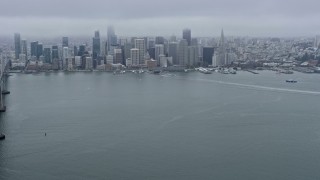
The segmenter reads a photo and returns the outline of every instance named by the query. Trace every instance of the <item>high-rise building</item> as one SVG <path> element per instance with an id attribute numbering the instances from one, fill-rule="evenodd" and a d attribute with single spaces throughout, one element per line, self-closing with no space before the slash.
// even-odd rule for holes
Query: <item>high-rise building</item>
<path id="1" fill-rule="evenodd" d="M 198 48 L 197 46 L 189 46 L 188 49 L 188 65 L 191 66 L 196 66 L 198 62 L 199 57 Z"/>
<path id="2" fill-rule="evenodd" d="M 28 53 L 26 52 L 28 51 L 27 44 L 27 40 L 22 40 L 21 43 L 21 53 L 25 55 L 27 58 Z"/>
<path id="3" fill-rule="evenodd" d="M 55 46 L 52 46 L 52 51 L 51 55 L 52 59 L 51 57 L 52 64 L 52 68 L 55 70 L 56 70 L 60 69 L 60 65 L 59 54 L 59 50 L 57 45 L 53 45 Z"/>
<path id="4" fill-rule="evenodd" d="M 183 32 L 183 39 L 187 40 L 188 44 L 189 47 L 191 44 L 191 30 L 189 29 L 184 29 Z"/>
<path id="5" fill-rule="evenodd" d="M 92 57 L 86 57 L 85 60 L 85 69 L 88 70 L 92 70 L 93 68 L 93 62 Z"/>
<path id="6" fill-rule="evenodd" d="M 178 65 L 179 64 L 178 61 L 178 43 L 176 42 L 170 42 L 169 45 L 168 52 L 168 56 L 171 57 L 172 57 L 173 63 L 174 65 Z"/>
<path id="7" fill-rule="evenodd" d="M 51 49 L 49 48 L 44 48 L 44 54 L 43 52 L 44 56 L 44 62 L 47 63 L 51 63 Z"/>
<path id="8" fill-rule="evenodd" d="M 177 37 L 175 35 L 171 35 L 173 36 L 170 36 L 170 42 L 177 42 Z"/>
<path id="9" fill-rule="evenodd" d="M 77 46 L 74 46 L 73 56 L 77 56 L 78 54 L 78 50 Z"/>
<path id="10" fill-rule="evenodd" d="M 150 38 L 148 38 L 148 42 L 147 45 L 148 43 L 147 49 L 153 48 L 155 45 L 155 40 Z"/>
<path id="11" fill-rule="evenodd" d="M 78 56 L 83 56 L 84 55 L 86 50 L 86 46 L 84 45 L 80 45 L 79 47 Z"/>
<path id="12" fill-rule="evenodd" d="M 122 54 L 122 50 L 120 49 L 114 49 L 114 63 L 117 64 L 122 64 L 123 59 Z"/>
<path id="13" fill-rule="evenodd" d="M 80 66 L 81 68 L 82 62 L 81 56 L 75 56 L 75 65 L 78 69 Z"/>
<path id="14" fill-rule="evenodd" d="M 93 53 L 92 51 L 93 56 L 93 60 L 96 60 L 98 56 L 99 56 L 101 52 L 100 45 L 100 35 L 99 31 L 95 31 L 95 36 L 93 38 Z"/>
<path id="15" fill-rule="evenodd" d="M 218 64 L 223 65 L 227 65 L 228 63 L 227 56 L 227 52 L 226 47 L 224 33 L 222 28 L 221 35 L 219 42 L 217 53 L 217 60 Z"/>
<path id="16" fill-rule="evenodd" d="M 145 48 L 145 44 L 144 39 L 135 39 L 135 48 L 139 49 L 139 64 L 145 64 L 144 60 Z"/>
<path id="17" fill-rule="evenodd" d="M 181 39 L 183 40 L 180 40 L 179 44 L 178 57 L 179 61 L 179 65 L 185 66 L 186 64 L 187 66 L 188 60 L 188 43 L 186 39 Z"/>
<path id="18" fill-rule="evenodd" d="M 164 55 L 164 45 L 162 44 L 156 44 L 155 47 L 155 59 L 157 62 L 158 67 L 160 64 L 160 55 Z"/>
<path id="19" fill-rule="evenodd" d="M 108 52 L 111 51 L 112 51 L 111 46 L 113 46 L 117 45 L 117 37 L 114 30 L 113 26 L 108 26 L 107 29 L 107 38 Z"/>
<path id="20" fill-rule="evenodd" d="M 203 47 L 203 54 L 202 52 L 203 56 L 203 62 L 205 66 L 210 65 L 212 65 L 212 61 L 214 53 L 214 48 L 212 47 Z"/>
<path id="21" fill-rule="evenodd" d="M 131 43 L 127 42 L 124 44 L 124 59 L 132 58 L 131 57 L 131 49 L 133 48 Z"/>
<path id="22" fill-rule="evenodd" d="M 37 46 L 37 58 L 39 61 L 39 57 L 43 55 L 43 44 L 41 43 L 40 42 Z"/>
<path id="23" fill-rule="evenodd" d="M 51 56 L 52 54 L 52 60 L 57 59 L 59 59 L 59 55 L 58 46 L 52 46 L 52 51 Z"/>
<path id="24" fill-rule="evenodd" d="M 62 40 L 62 47 L 68 47 L 69 45 L 68 37 L 63 37 Z"/>
<path id="25" fill-rule="evenodd" d="M 134 48 L 130 50 L 131 52 L 131 57 L 132 65 L 139 65 L 139 57 L 140 59 L 139 53 L 139 49 L 135 48 Z"/>
<path id="26" fill-rule="evenodd" d="M 160 67 L 168 67 L 168 64 L 170 64 L 171 66 L 172 62 L 172 57 L 167 57 L 164 55 L 160 55 Z"/>
<path id="27" fill-rule="evenodd" d="M 63 51 L 62 56 L 62 64 L 65 69 L 67 66 L 67 58 L 69 58 L 69 48 L 67 47 L 63 47 L 63 49 L 62 53 Z"/>
<path id="28" fill-rule="evenodd" d="M 155 39 L 155 44 L 164 44 L 164 37 L 161 36 L 157 36 Z"/>
<path id="29" fill-rule="evenodd" d="M 20 35 L 19 33 L 15 33 L 14 36 L 15 51 L 15 59 L 19 59 L 19 56 L 21 52 L 21 42 Z"/>
<path id="30" fill-rule="evenodd" d="M 150 48 L 148 49 L 148 53 L 151 59 L 155 59 L 155 47 Z"/>
<path id="31" fill-rule="evenodd" d="M 114 63 L 114 59 L 112 55 L 107 55 L 106 58 L 106 63 L 109 64 L 113 64 Z"/>
<path id="32" fill-rule="evenodd" d="M 199 44 L 198 43 L 198 39 L 196 38 L 192 38 L 191 41 L 191 46 L 198 46 Z"/>
<path id="33" fill-rule="evenodd" d="M 35 42 L 31 42 L 31 56 L 33 57 L 37 57 L 38 53 L 37 52 L 38 45 L 38 41 L 33 41 Z"/>

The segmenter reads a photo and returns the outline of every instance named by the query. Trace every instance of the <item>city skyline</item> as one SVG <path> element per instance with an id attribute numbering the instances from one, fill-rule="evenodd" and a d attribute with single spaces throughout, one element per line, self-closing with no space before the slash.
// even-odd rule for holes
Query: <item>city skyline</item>
<path id="1" fill-rule="evenodd" d="M 14 32 L 19 32 L 27 36 L 34 36 L 45 37 L 70 35 L 79 36 L 87 35 L 98 29 L 99 29 L 102 36 L 107 33 L 107 25 L 113 25 L 117 30 L 118 36 L 142 36 L 140 35 L 153 36 L 158 35 L 169 36 L 173 34 L 178 35 L 182 29 L 187 27 L 192 29 L 192 35 L 196 37 L 207 36 L 219 36 L 221 28 L 225 28 L 225 33 L 231 36 L 277 36 L 281 37 L 294 36 L 313 36 L 319 33 L 320 25 L 316 23 L 320 14 L 317 8 L 320 4 L 320 2 L 313 0 L 302 1 L 280 2 L 273 0 L 266 2 L 249 0 L 237 1 L 232 0 L 224 1 L 214 1 L 202 0 L 195 2 L 186 2 L 178 0 L 172 1 L 151 2 L 142 0 L 138 0 L 133 3 L 128 1 L 118 2 L 106 2 L 99 0 L 95 0 L 85 4 L 71 2 L 58 0 L 52 2 L 48 1 L 30 0 L 22 6 L 16 6 L 22 2 L 15 0 L 3 1 L 0 10 L 0 23 L 6 28 L 2 30 L 0 35 L 10 35 Z M 137 8 L 142 10 L 137 12 Z"/>

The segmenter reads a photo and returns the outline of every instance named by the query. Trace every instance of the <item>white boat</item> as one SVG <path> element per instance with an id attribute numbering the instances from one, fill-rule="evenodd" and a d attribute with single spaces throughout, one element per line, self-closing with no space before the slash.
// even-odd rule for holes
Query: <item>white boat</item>
<path id="1" fill-rule="evenodd" d="M 236 70 L 235 70 L 232 68 L 230 68 L 229 71 L 230 74 L 236 74 Z"/>
<path id="2" fill-rule="evenodd" d="M 204 68 L 200 67 L 199 70 L 201 73 L 208 74 L 212 74 L 212 72 Z"/>

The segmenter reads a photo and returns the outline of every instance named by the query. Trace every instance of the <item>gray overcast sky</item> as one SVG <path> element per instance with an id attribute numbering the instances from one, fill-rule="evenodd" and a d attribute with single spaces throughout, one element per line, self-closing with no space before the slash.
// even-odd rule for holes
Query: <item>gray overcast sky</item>
<path id="1" fill-rule="evenodd" d="M 163 35 L 165 36 L 174 34 L 180 36 L 183 28 L 191 28 L 193 36 L 218 36 L 223 27 L 226 35 L 242 36 L 313 36 L 320 33 L 320 0 L 284 0 L 191 0 L 158 0 L 154 1 L 150 0 L 90 0 L 85 1 L 61 0 L 0 0 L 0 25 L 1 23 L 0 35 L 11 35 L 15 32 L 20 32 L 22 36 L 60 36 L 64 35 L 71 36 L 83 35 L 92 36 L 94 30 L 100 30 L 101 36 L 106 36 L 107 25 L 114 25 L 117 35 L 122 36 Z"/>

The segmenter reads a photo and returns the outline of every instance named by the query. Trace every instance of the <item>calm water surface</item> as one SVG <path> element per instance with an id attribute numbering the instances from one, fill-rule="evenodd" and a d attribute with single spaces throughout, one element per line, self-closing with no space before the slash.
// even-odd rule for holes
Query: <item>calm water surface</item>
<path id="1" fill-rule="evenodd" d="M 209 75 L 197 73 L 176 73 L 161 75 L 146 74 L 140 75 L 134 74 L 114 75 L 110 73 L 81 73 L 15 74 L 9 78 L 8 87 L 12 94 L 5 96 L 7 112 L 0 115 L 0 132 L 4 132 L 7 136 L 6 140 L 0 142 L 0 179 L 47 179 L 51 180 L 70 179 L 86 179 L 175 180 L 213 179 L 228 180 L 240 179 L 247 180 L 302 180 L 320 180 L 320 75 L 296 73 L 292 75 L 278 75 L 274 72 L 263 71 L 256 75 L 241 71 L 236 75 L 225 75 L 216 73 Z M 297 84 L 285 83 L 286 78 L 299 80 Z"/>

